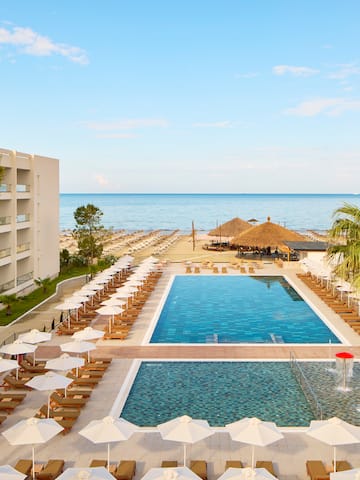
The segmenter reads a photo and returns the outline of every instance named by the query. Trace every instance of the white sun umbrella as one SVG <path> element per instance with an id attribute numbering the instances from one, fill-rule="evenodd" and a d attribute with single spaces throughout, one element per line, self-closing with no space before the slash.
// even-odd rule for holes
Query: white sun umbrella
<path id="1" fill-rule="evenodd" d="M 78 302 L 63 302 L 63 303 L 58 305 L 54 307 L 57 310 L 63 311 L 67 311 L 69 312 L 72 310 L 76 310 L 76 315 L 78 319 L 78 312 L 77 314 L 78 309 L 82 306 L 82 304 Z M 69 316 L 69 325 L 70 323 L 70 314 Z"/>
<path id="2" fill-rule="evenodd" d="M 306 434 L 331 446 L 333 446 L 334 452 L 333 460 L 334 462 L 334 471 L 336 471 L 336 447 L 339 446 L 360 443 L 360 427 L 348 423 L 336 417 L 325 420 L 317 420 L 311 421 L 309 429 L 306 432 Z"/>
<path id="3" fill-rule="evenodd" d="M 85 427 L 79 431 L 79 434 L 96 444 L 107 443 L 107 459 L 108 471 L 110 467 L 110 443 L 121 442 L 129 439 L 137 429 L 138 427 L 122 418 L 115 418 L 111 416 L 107 416 L 99 420 L 93 420 Z"/>
<path id="4" fill-rule="evenodd" d="M 140 480 L 198 480 L 201 478 L 193 472 L 193 471 L 186 467 L 177 467 L 173 468 L 151 468 Z"/>
<path id="5" fill-rule="evenodd" d="M 109 332 L 111 332 L 112 328 L 112 324 L 114 320 L 114 316 L 119 314 L 123 312 L 124 309 L 120 307 L 115 305 L 110 305 L 112 306 L 107 305 L 107 306 L 100 307 L 100 308 L 95 311 L 101 315 L 109 316 Z"/>
<path id="6" fill-rule="evenodd" d="M 348 470 L 331 473 L 330 474 L 330 480 L 360 480 L 360 468 L 356 468 L 354 469 Z"/>
<path id="7" fill-rule="evenodd" d="M 45 443 L 62 431 L 63 427 L 58 424 L 54 419 L 40 419 L 34 417 L 20 421 L 13 426 L 1 433 L 12 446 L 31 445 L 32 449 L 33 477 L 35 480 L 35 445 Z"/>
<path id="8" fill-rule="evenodd" d="M 34 364 L 35 362 L 35 353 L 34 353 L 37 347 L 38 346 L 26 343 L 19 339 L 16 339 L 13 343 L 5 345 L 3 345 L 0 349 L 0 353 L 2 353 L 12 355 L 17 355 L 17 357 L 24 354 L 33 353 L 34 355 Z"/>
<path id="9" fill-rule="evenodd" d="M 1 466 L 0 467 L 0 476 L 1 480 L 23 480 L 28 476 L 24 474 L 13 468 L 12 466 L 8 465 L 3 465 Z"/>
<path id="10" fill-rule="evenodd" d="M 75 332 L 72 336 L 72 338 L 84 341 L 93 340 L 99 339 L 103 337 L 105 332 L 102 330 L 95 329 L 90 326 L 86 327 L 82 330 Z"/>
<path id="11" fill-rule="evenodd" d="M 88 361 L 90 361 L 90 351 L 95 350 L 97 346 L 90 342 L 86 342 L 81 340 L 75 339 L 75 340 L 60 345 L 60 347 L 63 352 L 72 353 L 77 353 L 79 354 L 84 353 L 88 353 Z"/>
<path id="12" fill-rule="evenodd" d="M 158 425 L 157 428 L 164 440 L 177 441 L 183 443 L 184 453 L 183 462 L 186 467 L 186 444 L 193 444 L 214 434 L 214 432 L 211 428 L 206 420 L 193 419 L 189 416 L 185 415 L 184 416 L 178 417 L 162 424 Z"/>
<path id="13" fill-rule="evenodd" d="M 57 477 L 57 480 L 114 480 L 114 476 L 107 471 L 105 467 L 92 467 L 94 468 L 89 467 L 87 468 L 82 467 L 78 468 L 69 468 L 64 471 L 61 475 Z"/>
<path id="14" fill-rule="evenodd" d="M 0 373 L 6 372 L 7 371 L 16 369 L 16 378 L 18 378 L 18 371 L 19 365 L 17 361 L 15 360 L 6 359 L 0 356 Z"/>
<path id="15" fill-rule="evenodd" d="M 236 441 L 252 445 L 252 452 L 251 465 L 254 469 L 255 461 L 255 446 L 261 446 L 263 447 L 273 443 L 283 438 L 283 435 L 278 428 L 275 423 L 262 421 L 256 417 L 250 418 L 246 417 L 238 421 L 226 425 L 226 429 L 230 434 L 231 438 Z"/>
<path id="16" fill-rule="evenodd" d="M 78 368 L 83 366 L 85 363 L 85 359 L 81 357 L 75 357 L 71 356 L 67 353 L 63 353 L 63 354 L 56 358 L 48 360 L 45 365 L 45 368 L 53 370 L 64 371 L 69 371 L 76 367 L 76 372 L 78 377 Z"/>
<path id="17" fill-rule="evenodd" d="M 33 329 L 25 333 L 21 334 L 20 334 L 18 338 L 22 341 L 29 344 L 35 344 L 51 340 L 52 334 L 48 332 L 42 332 L 37 329 Z"/>
<path id="18" fill-rule="evenodd" d="M 269 472 L 264 468 L 252 468 L 246 467 L 248 468 L 230 468 L 225 471 L 217 480 L 278 480 Z"/>
<path id="19" fill-rule="evenodd" d="M 48 371 L 43 375 L 38 375 L 29 380 L 25 385 L 39 391 L 48 391 L 48 417 L 49 419 L 50 407 L 50 396 L 52 391 L 58 389 L 66 389 L 73 381 L 73 380 L 62 375 L 60 375 L 52 371 Z"/>
<path id="20" fill-rule="evenodd" d="M 103 300 L 105 301 L 101 302 L 101 305 L 108 306 L 120 306 L 120 307 L 127 304 L 127 302 L 119 298 L 115 297 L 112 297 L 107 300 Z"/>

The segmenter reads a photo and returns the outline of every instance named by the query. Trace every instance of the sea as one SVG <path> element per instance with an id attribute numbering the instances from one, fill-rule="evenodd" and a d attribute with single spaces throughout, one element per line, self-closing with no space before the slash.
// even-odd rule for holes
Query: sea
<path id="1" fill-rule="evenodd" d="M 219 225 L 235 217 L 239 217 L 244 220 L 256 219 L 260 224 L 268 219 L 285 227 L 300 232 L 308 230 L 313 230 L 320 233 L 329 229 L 334 221 L 334 211 L 346 203 L 352 204 L 360 207 L 360 195 L 354 194 L 155 194 L 83 193 L 61 193 L 60 198 L 60 230 L 64 231 L 75 228 L 74 213 L 77 207 L 89 204 L 93 204 L 103 212 L 102 223 L 106 228 L 131 231 L 141 230 L 148 231 L 158 229 L 168 231 L 179 230 L 185 234 L 191 231 L 193 221 L 196 231 L 205 233 Z"/>

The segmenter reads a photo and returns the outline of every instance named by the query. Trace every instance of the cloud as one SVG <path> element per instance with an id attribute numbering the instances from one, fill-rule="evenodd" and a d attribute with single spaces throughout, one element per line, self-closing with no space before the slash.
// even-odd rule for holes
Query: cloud
<path id="1" fill-rule="evenodd" d="M 332 73 L 328 75 L 328 78 L 338 80 L 343 80 L 355 75 L 357 76 L 360 75 L 360 67 L 355 63 L 351 63 L 347 64 L 343 64 L 337 65 L 338 69 Z"/>
<path id="2" fill-rule="evenodd" d="M 232 126 L 232 122 L 228 121 L 220 121 L 218 122 L 203 122 L 193 123 L 192 126 L 198 128 L 229 128 Z"/>
<path id="3" fill-rule="evenodd" d="M 109 184 L 109 182 L 104 175 L 100 174 L 96 174 L 95 173 L 94 178 L 98 185 L 103 186 L 108 186 Z"/>
<path id="4" fill-rule="evenodd" d="M 61 43 L 56 43 L 46 36 L 41 35 L 29 28 L 25 28 L 15 26 L 11 28 L 0 28 L 0 44 L 12 46 L 18 49 L 20 53 L 35 56 L 46 56 L 59 55 L 64 57 L 74 63 L 85 65 L 89 63 L 87 55 L 85 51 L 78 47 L 73 46 Z"/>
<path id="5" fill-rule="evenodd" d="M 247 73 L 239 73 L 235 74 L 235 78 L 248 78 L 246 79 L 257 77 L 259 74 L 256 72 L 249 72 Z"/>
<path id="6" fill-rule="evenodd" d="M 96 138 L 103 139 L 130 139 L 137 138 L 137 135 L 132 133 L 103 133 L 105 134 L 100 134 L 96 135 Z"/>
<path id="7" fill-rule="evenodd" d="M 321 114 L 324 114 L 328 116 L 338 116 L 343 113 L 347 111 L 360 111 L 360 100 L 349 100 L 342 98 L 319 98 L 300 103 L 298 106 L 289 109 L 284 112 L 285 114 L 297 116 L 305 116 L 309 117 L 314 116 Z"/>
<path id="8" fill-rule="evenodd" d="M 89 129 L 98 131 L 115 130 L 123 130 L 144 128 L 153 127 L 160 127 L 164 128 L 168 126 L 167 120 L 161 119 L 125 119 L 121 120 L 112 122 L 84 122 L 85 126 Z"/>
<path id="9" fill-rule="evenodd" d="M 277 65 L 272 68 L 273 75 L 274 74 L 279 76 L 281 75 L 285 75 L 283 74 L 289 73 L 297 77 L 307 77 L 315 75 L 319 73 L 319 70 L 313 69 L 308 67 L 298 66 L 281 65 Z"/>

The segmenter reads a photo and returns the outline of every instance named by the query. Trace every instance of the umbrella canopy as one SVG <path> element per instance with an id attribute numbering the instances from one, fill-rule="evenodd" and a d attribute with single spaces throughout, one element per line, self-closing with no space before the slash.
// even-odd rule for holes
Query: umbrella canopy
<path id="1" fill-rule="evenodd" d="M 13 343 L 5 345 L 4 345 L 0 348 L 0 352 L 3 353 L 11 355 L 17 355 L 29 353 L 33 353 L 35 351 L 37 347 L 33 345 L 26 343 L 19 339 L 18 339 L 13 342 Z"/>
<path id="2" fill-rule="evenodd" d="M 114 476 L 107 471 L 105 467 L 95 467 L 91 468 L 69 468 L 63 472 L 60 476 L 57 477 L 57 480 L 114 480 Z"/>
<path id="3" fill-rule="evenodd" d="M 208 235 L 212 236 L 216 236 L 233 237 L 240 234 L 245 231 L 252 227 L 252 225 L 246 221 L 243 220 L 237 217 L 235 217 L 214 229 L 210 231 Z"/>
<path id="4" fill-rule="evenodd" d="M 92 343 L 76 339 L 70 342 L 65 343 L 60 345 L 61 350 L 64 352 L 73 353 L 77 353 L 81 354 L 82 353 L 89 352 L 96 349 L 96 345 Z"/>
<path id="5" fill-rule="evenodd" d="M 82 367 L 85 363 L 85 359 L 80 357 L 73 357 L 66 353 L 64 353 L 58 357 L 53 359 L 48 360 L 45 365 L 45 368 L 48 369 L 63 371 L 72 370 L 70 369 Z"/>
<path id="6" fill-rule="evenodd" d="M 107 461 L 108 469 L 110 466 L 110 443 L 123 441 L 129 439 L 138 427 L 122 418 L 116 418 L 108 416 L 98 420 L 92 420 L 87 426 L 80 430 L 79 434 L 96 444 L 101 443 L 108 443 L 107 454 Z"/>
<path id="7" fill-rule="evenodd" d="M 355 468 L 357 469 L 354 469 L 330 473 L 330 480 L 360 480 L 360 468 Z"/>
<path id="8" fill-rule="evenodd" d="M 75 332 L 72 336 L 72 338 L 84 341 L 90 340 L 94 340 L 99 339 L 103 337 L 105 332 L 104 331 L 95 329 L 89 326 L 90 327 L 86 327 L 82 330 Z"/>
<path id="9" fill-rule="evenodd" d="M 266 446 L 275 442 L 283 438 L 283 434 L 280 432 L 275 423 L 271 422 L 264 422 L 257 418 L 249 418 L 245 417 L 245 418 L 227 425 L 226 428 L 233 440 L 252 445 L 252 459 L 251 464 L 253 469 L 255 464 L 254 459 L 255 446 Z"/>
<path id="10" fill-rule="evenodd" d="M 37 329 L 33 329 L 28 332 L 21 334 L 20 334 L 18 338 L 23 342 L 30 344 L 35 344 L 51 340 L 51 333 L 45 332 L 41 332 Z"/>
<path id="11" fill-rule="evenodd" d="M 325 420 L 315 421 L 311 421 L 310 426 L 306 433 L 308 435 L 329 445 L 333 446 L 334 450 L 334 469 L 336 472 L 336 447 L 342 445 L 346 445 L 360 443 L 360 427 L 352 425 L 336 417 Z"/>
<path id="12" fill-rule="evenodd" d="M 57 310 L 65 311 L 69 310 L 78 309 L 83 305 L 81 303 L 74 301 L 67 301 L 54 307 Z"/>
<path id="13" fill-rule="evenodd" d="M 283 246 L 285 241 L 305 241 L 306 238 L 295 232 L 277 224 L 270 222 L 270 217 L 268 217 L 268 221 L 256 226 L 254 226 L 233 238 L 232 243 L 237 245 L 248 246 L 268 247 L 269 246 L 273 248 Z"/>
<path id="14" fill-rule="evenodd" d="M 187 467 L 177 467 L 175 468 L 151 468 L 140 480 L 199 480 L 199 477 Z"/>
<path id="15" fill-rule="evenodd" d="M 193 419 L 189 416 L 185 415 L 159 425 L 157 427 L 163 439 L 166 440 L 182 442 L 184 445 L 184 466 L 186 466 L 186 444 L 193 444 L 214 434 L 214 432 L 210 427 L 207 421 L 198 419 Z"/>
<path id="16" fill-rule="evenodd" d="M 46 443 L 64 429 L 55 420 L 51 419 L 40 419 L 34 417 L 24 420 L 22 420 L 3 432 L 1 433 L 12 446 L 23 445 L 32 445 L 33 478 L 35 479 L 35 473 L 34 469 L 35 463 L 34 445 Z"/>
<path id="17" fill-rule="evenodd" d="M 0 373 L 15 369 L 19 368 L 19 365 L 17 361 L 15 360 L 4 359 L 3 357 L 0 357 Z"/>
<path id="18" fill-rule="evenodd" d="M 49 391 L 48 402 L 48 416 L 49 418 L 50 404 L 50 397 L 51 391 L 58 389 L 66 389 L 67 387 L 73 380 L 64 376 L 51 371 L 49 371 L 42 375 L 38 375 L 34 377 L 24 384 L 36 390 L 41 391 Z"/>
<path id="19" fill-rule="evenodd" d="M 228 468 L 217 480 L 277 480 L 274 476 L 264 468 Z"/>
<path id="20" fill-rule="evenodd" d="M 109 332 L 111 332 L 112 323 L 115 315 L 121 314 L 122 313 L 124 309 L 119 306 L 115 305 L 105 305 L 107 306 L 103 306 L 95 311 L 101 315 L 108 315 L 110 316 L 109 321 Z"/>
<path id="21" fill-rule="evenodd" d="M 12 466 L 8 465 L 3 465 L 1 466 L 0 467 L 0 476 L 1 480 L 23 480 L 28 476 L 24 474 L 13 468 Z"/>

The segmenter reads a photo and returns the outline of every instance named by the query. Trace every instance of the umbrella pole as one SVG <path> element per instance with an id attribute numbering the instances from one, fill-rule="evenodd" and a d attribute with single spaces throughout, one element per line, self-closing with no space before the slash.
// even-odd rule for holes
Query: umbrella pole
<path id="1" fill-rule="evenodd" d="M 183 447 L 183 462 L 185 468 L 186 465 L 186 444 L 184 444 Z"/>
<path id="2" fill-rule="evenodd" d="M 32 476 L 33 480 L 35 480 L 36 476 L 35 478 L 35 449 L 33 444 L 32 446 Z"/>
<path id="3" fill-rule="evenodd" d="M 50 418 L 50 398 L 51 392 L 49 392 L 48 397 L 48 407 L 47 418 Z"/>
<path id="4" fill-rule="evenodd" d="M 19 367 L 17 367 L 16 370 L 16 380 L 18 380 L 18 371 Z"/>
<path id="5" fill-rule="evenodd" d="M 255 447 L 256 446 L 252 445 L 252 454 L 251 463 L 251 467 L 254 468 L 255 464 Z"/>
<path id="6" fill-rule="evenodd" d="M 35 351 L 34 349 L 33 356 L 33 366 L 37 365 L 36 364 L 36 358 Z"/>
<path id="7" fill-rule="evenodd" d="M 109 315 L 109 333 L 111 333 L 112 329 L 111 315 L 110 317 Z"/>
<path id="8" fill-rule="evenodd" d="M 110 443 L 108 443 L 107 446 L 107 470 L 110 471 Z"/>
<path id="9" fill-rule="evenodd" d="M 334 467 L 334 472 L 336 472 L 336 446 L 334 446 L 334 464 L 333 469 Z"/>

